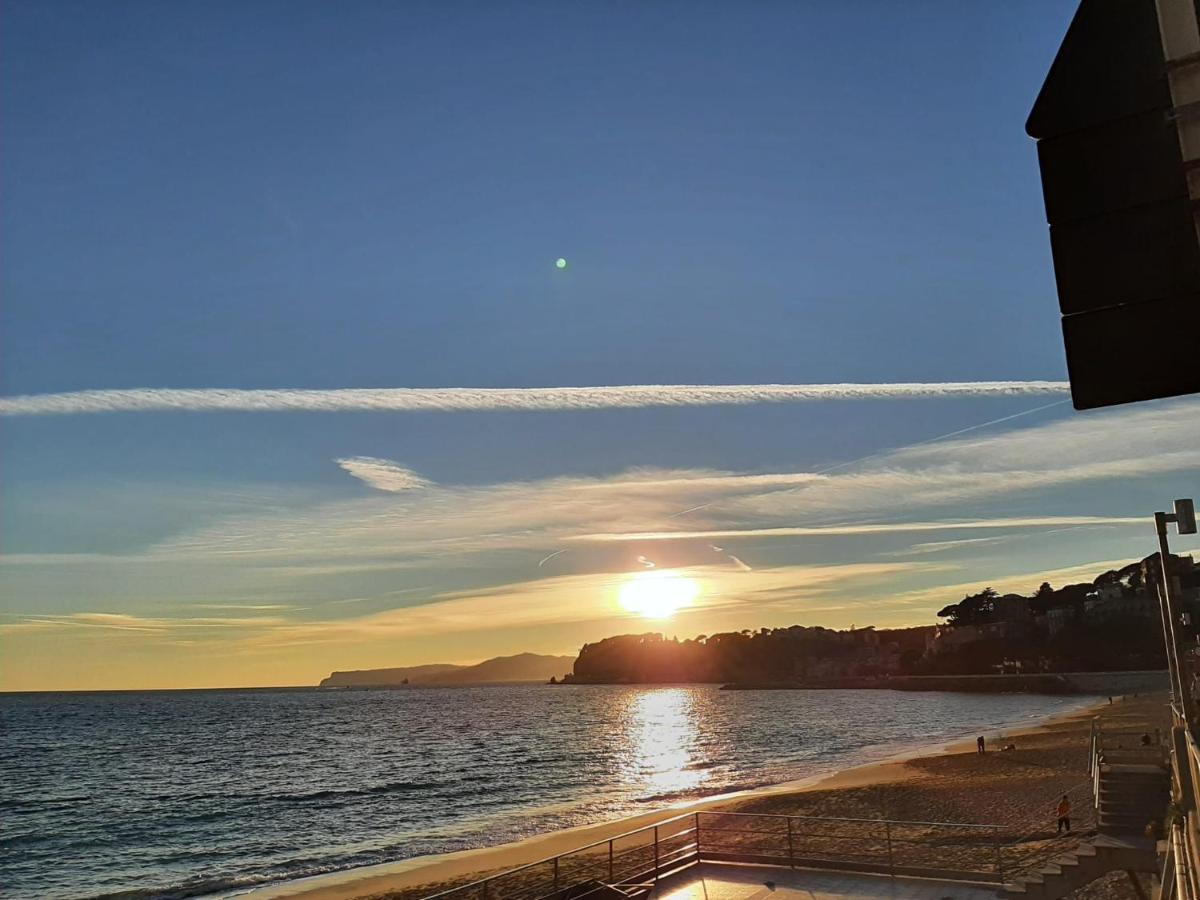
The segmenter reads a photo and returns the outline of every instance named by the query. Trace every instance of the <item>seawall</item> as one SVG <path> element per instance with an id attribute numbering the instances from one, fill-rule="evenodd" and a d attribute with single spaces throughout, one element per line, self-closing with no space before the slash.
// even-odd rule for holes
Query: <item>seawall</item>
<path id="1" fill-rule="evenodd" d="M 1151 671 L 1018 674 L 1008 675 L 927 675 L 892 676 L 885 678 L 848 678 L 803 682 L 730 683 L 723 686 L 725 690 L 808 689 L 884 689 L 914 691 L 950 691 L 954 692 L 1122 695 L 1147 693 L 1169 688 L 1166 670 Z"/>

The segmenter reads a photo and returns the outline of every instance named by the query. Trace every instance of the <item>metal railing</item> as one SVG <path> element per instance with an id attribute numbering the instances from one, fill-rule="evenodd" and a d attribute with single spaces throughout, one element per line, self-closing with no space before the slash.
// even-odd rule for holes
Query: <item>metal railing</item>
<path id="1" fill-rule="evenodd" d="M 1109 763 L 1128 763 L 1166 765 L 1170 757 L 1169 748 L 1164 742 L 1164 736 L 1158 728 L 1153 731 L 1102 729 L 1099 717 L 1092 719 L 1088 771 L 1093 783 L 1093 799 L 1095 807 L 1099 809 L 1100 797 L 1101 765 Z"/>
<path id="2" fill-rule="evenodd" d="M 426 900 L 576 900 L 588 897 L 637 896 L 648 892 L 661 878 L 703 862 L 752 863 L 783 866 L 1000 883 L 1005 879 L 999 827 L 990 825 L 694 811 L 427 896 Z"/>
<path id="3" fill-rule="evenodd" d="M 1200 824 L 1197 820 L 1200 815 L 1200 806 L 1197 789 L 1200 784 L 1200 748 L 1178 700 L 1172 702 L 1173 728 L 1171 733 L 1172 813 L 1168 818 L 1168 827 L 1160 877 L 1162 900 L 1200 900 Z"/>
<path id="4" fill-rule="evenodd" d="M 1039 811 L 1025 819 L 1020 826 L 1010 825 L 1006 830 L 1012 837 L 1003 844 L 1004 862 L 1003 866 L 1005 879 L 1011 882 L 1038 872 L 1057 858 L 1073 852 L 1089 836 L 1089 830 L 1095 824 L 1087 814 L 1074 818 L 1075 830 L 1060 834 L 1056 832 L 1047 834 L 1045 811 Z M 1063 790 L 1079 810 L 1085 804 L 1090 805 L 1094 789 L 1093 782 L 1089 778 Z"/>

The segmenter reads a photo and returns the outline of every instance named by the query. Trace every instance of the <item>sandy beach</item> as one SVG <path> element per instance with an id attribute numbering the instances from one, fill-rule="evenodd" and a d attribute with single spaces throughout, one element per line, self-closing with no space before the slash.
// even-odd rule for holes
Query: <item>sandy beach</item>
<path id="1" fill-rule="evenodd" d="M 1166 725 L 1165 697 L 1149 694 L 1077 710 L 1033 725 L 987 734 L 991 752 L 979 756 L 972 739 L 913 751 L 878 762 L 811 779 L 673 806 L 635 817 L 549 833 L 504 845 L 351 870 L 260 888 L 246 895 L 255 899 L 298 898 L 305 900 L 355 900 L 362 897 L 401 900 L 423 896 L 436 890 L 535 861 L 690 811 L 708 810 L 994 824 L 1002 826 L 1004 839 L 1017 852 L 1035 853 L 1054 839 L 1052 805 L 1061 794 L 1068 793 L 1075 803 L 1078 835 L 1095 830 L 1086 767 L 1091 717 L 1098 716 L 1107 727 L 1125 730 L 1152 730 Z M 1120 889 L 1128 885 L 1109 886 L 1107 896 L 1122 896 Z M 1000 751 L 1005 744 L 1015 744 L 1015 750 Z"/>

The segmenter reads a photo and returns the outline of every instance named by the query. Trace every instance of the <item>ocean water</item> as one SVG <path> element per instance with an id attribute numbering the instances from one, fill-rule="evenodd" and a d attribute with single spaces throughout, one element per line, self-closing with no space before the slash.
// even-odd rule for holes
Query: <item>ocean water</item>
<path id="1" fill-rule="evenodd" d="M 266 690 L 0 695 L 0 894 L 7 898 L 155 897 L 172 898 L 231 894 L 250 886 L 352 867 L 504 842 L 547 830 L 612 819 L 687 799 L 803 778 L 946 739 L 1059 713 L 1088 702 L 1085 698 L 874 691 L 722 691 L 713 687 L 558 687 L 525 685 L 364 691 Z"/>

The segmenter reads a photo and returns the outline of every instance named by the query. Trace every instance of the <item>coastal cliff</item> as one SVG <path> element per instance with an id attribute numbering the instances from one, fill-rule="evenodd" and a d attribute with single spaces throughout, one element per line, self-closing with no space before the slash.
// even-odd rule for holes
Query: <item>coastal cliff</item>
<path id="1" fill-rule="evenodd" d="M 570 656 L 557 656 L 524 653 L 512 656 L 492 658 L 475 665 L 436 664 L 413 667 L 347 671 L 336 671 L 320 682 L 319 686 L 325 688 L 368 687 L 389 687 L 405 685 L 450 685 L 527 682 L 544 682 L 570 671 L 575 659 Z"/>

